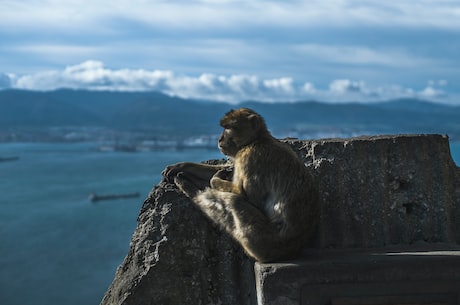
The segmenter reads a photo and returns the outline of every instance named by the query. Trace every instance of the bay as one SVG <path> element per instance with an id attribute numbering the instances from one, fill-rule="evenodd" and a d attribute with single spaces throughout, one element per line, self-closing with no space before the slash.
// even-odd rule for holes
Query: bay
<path id="1" fill-rule="evenodd" d="M 17 156 L 20 160 L 0 163 L 0 297 L 2 304 L 15 305 L 67 305 L 98 304 L 113 278 L 116 269 L 127 253 L 130 239 L 136 225 L 136 221 L 141 205 L 153 186 L 161 180 L 161 172 L 166 165 L 184 160 L 193 161 L 222 158 L 218 151 L 202 150 L 142 152 L 136 153 L 95 151 L 96 143 L 62 144 L 24 143 L 0 143 L 0 157 Z M 140 193 L 140 197 L 121 200 L 90 202 L 87 196 L 93 192 L 104 194 Z"/>

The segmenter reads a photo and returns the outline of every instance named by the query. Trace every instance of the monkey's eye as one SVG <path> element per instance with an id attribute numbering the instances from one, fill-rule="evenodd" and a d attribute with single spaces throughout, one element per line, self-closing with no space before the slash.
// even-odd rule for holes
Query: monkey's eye
<path id="1" fill-rule="evenodd" d="M 230 129 L 231 130 L 234 132 L 238 132 L 242 130 L 242 128 L 243 127 L 239 126 L 233 125 L 235 126 L 231 126 Z"/>
<path id="2" fill-rule="evenodd" d="M 228 125 L 223 125 L 222 127 L 227 130 L 234 130 L 238 127 L 237 126 L 230 124 L 226 124 Z"/>

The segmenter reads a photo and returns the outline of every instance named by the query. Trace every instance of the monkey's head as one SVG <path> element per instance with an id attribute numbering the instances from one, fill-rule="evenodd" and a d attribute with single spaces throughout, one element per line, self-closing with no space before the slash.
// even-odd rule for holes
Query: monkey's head
<path id="1" fill-rule="evenodd" d="M 226 155 L 233 158 L 240 149 L 255 141 L 256 139 L 270 135 L 267 129 L 264 119 L 259 114 L 252 110 L 247 108 L 242 108 L 230 111 L 221 119 L 220 124 L 224 129 L 219 139 L 218 144 L 220 150 Z"/>

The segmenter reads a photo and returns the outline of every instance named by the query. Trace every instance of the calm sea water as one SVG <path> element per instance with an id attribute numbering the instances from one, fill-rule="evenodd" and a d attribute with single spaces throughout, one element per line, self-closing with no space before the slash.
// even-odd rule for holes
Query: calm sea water
<path id="1" fill-rule="evenodd" d="M 0 156 L 20 156 L 19 161 L 0 163 L 0 303 L 8 305 L 85 305 L 98 304 L 113 278 L 116 269 L 127 253 L 131 236 L 135 228 L 137 215 L 144 200 L 153 186 L 160 181 L 162 168 L 169 164 L 184 160 L 197 161 L 223 157 L 218 151 L 197 150 L 129 153 L 117 152 L 103 153 L 92 150 L 95 144 L 0 144 Z M 87 199 L 90 192 L 105 193 L 141 193 L 139 198 L 92 203 Z"/>
<path id="2" fill-rule="evenodd" d="M 130 153 L 117 152 L 103 153 L 94 151 L 95 144 L 29 144 L 0 144 L 0 156 L 20 156 L 19 161 L 0 163 L 0 303 L 9 305 L 97 305 L 111 282 L 116 269 L 127 253 L 131 235 L 135 229 L 137 216 L 143 201 L 153 186 L 160 181 L 162 169 L 168 164 L 184 160 L 199 161 L 223 157 L 218 151 L 198 150 Z M 87 197 L 91 192 L 104 193 L 127 193 L 140 192 L 140 198 L 90 203 Z M 460 143 L 451 143 L 451 152 L 456 163 L 460 165 Z"/>

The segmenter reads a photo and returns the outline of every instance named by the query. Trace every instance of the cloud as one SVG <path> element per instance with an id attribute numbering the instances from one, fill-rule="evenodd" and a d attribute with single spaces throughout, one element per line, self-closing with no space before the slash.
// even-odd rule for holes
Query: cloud
<path id="1" fill-rule="evenodd" d="M 184 98 L 214 100 L 235 103 L 247 100 L 256 100 L 268 102 L 285 102 L 303 100 L 316 100 L 328 102 L 372 102 L 404 97 L 425 98 L 447 102 L 449 96 L 438 87 L 447 86 L 447 80 L 430 81 L 427 87 L 419 91 L 395 85 L 383 86 L 372 86 L 363 81 L 356 81 L 348 79 L 339 79 L 331 81 L 328 87 L 324 89 L 317 88 L 312 82 L 298 83 L 291 77 L 286 77 L 263 79 L 253 75 L 218 75 L 210 73 L 206 73 L 196 76 L 180 75 L 168 70 L 118 69 L 108 69 L 102 62 L 91 60 L 75 65 L 69 66 L 61 70 L 51 70 L 20 76 L 11 77 L 3 75 L 0 79 L 0 83 L 13 88 L 35 90 L 53 90 L 61 88 L 96 90 L 131 91 L 159 91 L 172 96 L 179 96 Z"/>
<path id="2" fill-rule="evenodd" d="M 432 86 L 428 86 L 422 90 L 419 94 L 420 97 L 428 99 L 434 99 L 443 98 L 447 96 L 447 95 L 443 90 L 437 89 Z"/>
<path id="3" fill-rule="evenodd" d="M 40 28 L 56 26 L 67 28 L 82 26 L 89 30 L 101 21 L 107 25 L 114 20 L 133 20 L 154 26 L 173 28 L 207 28 L 211 25 L 218 28 L 233 28 L 243 26 L 257 26 L 271 24 L 289 26 L 309 26 L 334 24 L 338 26 L 363 25 L 395 26 L 402 25 L 422 28 L 428 26 L 456 29 L 460 29 L 460 21 L 458 17 L 459 3 L 455 0 L 431 1 L 420 1 L 402 0 L 383 3 L 379 0 L 364 1 L 346 0 L 277 1 L 273 0 L 233 1 L 217 1 L 201 0 L 179 1 L 111 0 L 92 1 L 82 6 L 78 0 L 46 0 L 42 1 L 18 0 L 18 1 L 0 1 L 1 22 L 23 26 L 30 23 Z M 103 27 L 98 30 L 110 31 L 109 27 Z"/>
<path id="4" fill-rule="evenodd" d="M 450 83 L 457 83 L 459 63 L 457 55 L 460 25 L 458 0 L 420 1 L 403 0 L 394 2 L 351 0 L 312 1 L 290 0 L 283 1 L 201 0 L 150 1 L 142 0 L 104 0 L 88 2 L 83 7 L 78 0 L 0 1 L 0 64 L 3 72 L 27 74 L 44 68 L 57 70 L 64 65 L 81 62 L 89 58 L 97 58 L 118 69 L 124 66 L 145 68 L 147 74 L 156 69 L 189 75 L 198 75 L 204 72 L 216 76 L 214 85 L 220 84 L 219 77 L 223 75 L 229 79 L 227 86 L 237 92 L 259 91 L 267 87 L 269 92 L 292 97 L 299 95 L 299 83 L 311 82 L 319 93 L 319 86 L 326 87 L 332 79 L 341 78 L 353 80 L 364 79 L 369 83 L 378 83 L 386 80 L 410 86 L 417 86 L 432 77 L 449 79 Z M 292 83 L 274 83 L 269 79 L 292 78 Z M 188 86 L 187 82 L 196 83 L 201 81 L 183 79 L 183 86 Z M 261 78 L 256 85 L 251 79 L 252 74 Z M 121 86 L 131 80 L 119 80 Z M 101 77 L 99 87 L 105 83 Z M 302 92 L 313 94 L 310 89 Z M 202 79 L 202 91 L 206 88 Z"/>
<path id="5" fill-rule="evenodd" d="M 160 91 L 167 94 L 187 98 L 204 99 L 231 102 L 237 102 L 247 100 L 258 100 L 271 102 L 280 100 L 291 101 L 303 98 L 315 91 L 313 84 L 307 83 L 302 86 L 297 86 L 292 78 L 288 77 L 265 79 L 252 75 L 243 75 L 239 74 L 230 76 L 207 73 L 196 76 L 178 75 L 171 71 L 165 70 L 122 69 L 114 70 L 106 68 L 101 61 L 86 61 L 80 64 L 69 66 L 61 71 L 55 70 L 26 75 L 17 78 L 12 85 L 16 88 L 34 90 L 54 90 L 60 88 L 99 90 L 132 91 Z"/>
<path id="6" fill-rule="evenodd" d="M 340 80 L 336 80 L 332 82 L 329 86 L 331 92 L 334 93 L 340 94 L 349 93 L 363 93 L 367 91 L 365 83 L 362 81 L 359 82 L 346 79 L 342 79 Z"/>
<path id="7" fill-rule="evenodd" d="M 293 48 L 297 53 L 323 62 L 327 62 L 336 64 L 357 65 L 363 66 L 366 65 L 374 65 L 396 68 L 409 67 L 413 68 L 418 66 L 431 64 L 432 63 L 429 59 L 418 56 L 414 56 L 414 54 L 408 54 L 406 50 L 397 49 L 389 47 L 371 47 L 356 45 L 327 45 L 313 44 L 312 43 L 295 45 Z"/>
<path id="8" fill-rule="evenodd" d="M 307 82 L 302 85 L 301 90 L 304 94 L 310 94 L 312 95 L 316 93 L 316 89 L 314 85 L 315 84 L 309 83 L 311 82 Z"/>

